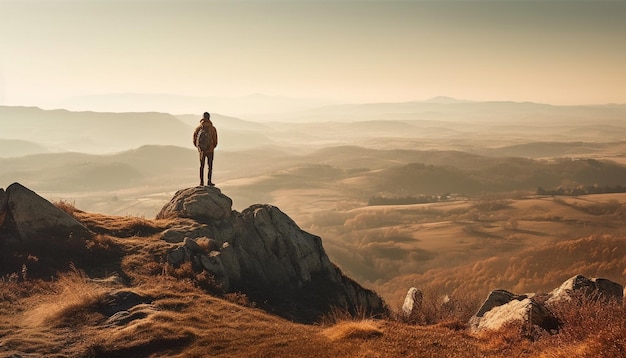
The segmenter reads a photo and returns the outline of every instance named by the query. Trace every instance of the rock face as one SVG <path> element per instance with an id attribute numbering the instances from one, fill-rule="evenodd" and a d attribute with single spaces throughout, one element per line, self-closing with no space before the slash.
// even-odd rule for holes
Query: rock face
<path id="1" fill-rule="evenodd" d="M 8 198 L 4 190 L 5 189 L 0 188 L 0 227 L 1 229 L 4 225 L 5 220 L 8 212 Z"/>
<path id="2" fill-rule="evenodd" d="M 36 239 L 45 239 L 59 237 L 66 238 L 70 236 L 78 238 L 85 238 L 91 235 L 89 230 L 84 226 L 72 217 L 32 191 L 18 183 L 13 183 L 6 190 L 6 192 L 0 193 L 0 227 L 4 226 L 5 231 L 13 231 L 12 236 L 16 236 L 24 242 Z"/>
<path id="3" fill-rule="evenodd" d="M 487 330 L 496 330 L 508 323 L 513 322 L 521 322 L 525 324 L 538 326 L 547 330 L 557 329 L 557 320 L 552 314 L 548 308 L 541 303 L 536 301 L 533 297 L 526 295 L 516 295 L 510 292 L 503 290 L 494 290 L 489 295 L 476 314 L 469 320 L 470 330 L 473 333 L 477 333 Z"/>
<path id="4" fill-rule="evenodd" d="M 333 306 L 353 312 L 360 310 L 373 313 L 386 312 L 386 306 L 380 297 L 347 277 L 331 262 L 323 249 L 321 239 L 300 229 L 294 221 L 276 207 L 269 205 L 254 205 L 239 213 L 230 210 L 231 200 L 223 195 L 218 189 L 209 187 L 198 187 L 179 191 L 156 217 L 185 217 L 200 221 L 201 225 L 171 229 L 162 238 L 173 243 L 179 241 L 176 237 L 185 236 L 181 245 L 171 251 L 167 259 L 169 263 L 175 266 L 188 261 L 197 269 L 204 269 L 213 275 L 226 292 L 243 292 L 258 303 L 263 302 L 272 312 L 294 320 L 308 322 L 316 320 Z"/>

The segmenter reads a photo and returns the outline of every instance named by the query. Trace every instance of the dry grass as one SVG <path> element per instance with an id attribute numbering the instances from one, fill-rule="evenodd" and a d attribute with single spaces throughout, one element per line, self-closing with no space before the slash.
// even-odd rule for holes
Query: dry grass
<path id="1" fill-rule="evenodd" d="M 472 315 L 477 312 L 484 298 L 467 292 L 464 293 L 460 292 L 455 296 L 449 296 L 431 286 L 422 291 L 422 299 L 421 304 L 416 307 L 410 316 L 406 316 L 399 307 L 393 319 L 406 323 L 420 325 L 437 325 L 451 329 L 458 330 L 466 329 L 467 322 Z"/>
<path id="2" fill-rule="evenodd" d="M 526 355 L 534 356 L 544 349 L 540 343 L 534 343 L 532 339 L 533 336 L 529 334 L 527 326 L 519 322 L 512 322 L 505 325 L 498 330 L 481 333 L 478 337 L 481 345 L 486 351 L 507 356 L 528 356 Z"/>
<path id="3" fill-rule="evenodd" d="M 61 200 L 51 202 L 55 205 L 55 206 L 70 215 L 76 217 L 74 216 L 78 213 L 82 213 L 82 211 L 76 208 L 75 203 L 76 202 L 61 199 Z"/>
<path id="4" fill-rule="evenodd" d="M 556 357 L 564 357 L 571 354 L 573 348 L 582 356 L 626 357 L 626 309 L 624 305 L 614 300 L 607 302 L 592 296 L 578 295 L 570 301 L 562 302 L 558 305 L 554 305 L 552 309 L 556 316 L 562 323 L 562 328 L 558 334 L 546 340 L 546 345 L 547 356 Z"/>
<path id="5" fill-rule="evenodd" d="M 430 290 L 447 294 L 453 297 L 470 293 L 475 296 L 484 298 L 492 289 L 504 289 L 518 293 L 550 291 L 575 274 L 580 274 L 590 277 L 604 277 L 621 283 L 626 272 L 626 236 L 595 235 L 574 240 L 568 240 L 549 245 L 527 248 L 516 253 L 496 256 L 466 264 L 445 268 L 433 269 L 418 275 L 406 275 L 397 277 L 376 288 L 378 292 L 386 292 L 388 301 L 397 302 L 404 297 L 409 287 L 417 287 L 426 292 Z"/>
<path id="6" fill-rule="evenodd" d="M 382 336 L 383 332 L 377 323 L 373 320 L 363 320 L 359 321 L 346 321 L 340 322 L 331 327 L 324 330 L 322 333 L 332 341 L 336 341 L 346 339 L 368 339 Z"/>
<path id="7" fill-rule="evenodd" d="M 614 255 L 611 250 L 623 251 L 624 244 L 619 242 L 626 235 L 619 203 L 626 203 L 626 194 L 610 194 L 568 198 L 532 197 L 517 200 L 498 198 L 430 204 L 387 207 L 366 207 L 343 211 L 334 210 L 310 216 L 308 225 L 314 233 L 322 237 L 328 254 L 351 277 L 377 291 L 392 306 L 400 305 L 409 287 L 425 288 L 432 286 L 451 296 L 464 291 L 485 295 L 492 289 L 503 288 L 520 292 L 551 289 L 573 274 L 598 275 L 619 280 L 623 278 L 624 256 Z M 600 241 L 601 249 L 591 247 L 594 257 L 586 257 L 580 243 L 572 243 L 573 255 L 559 255 L 560 249 L 567 249 L 568 243 L 587 238 Z M 552 266 L 552 257 L 560 261 Z M 602 250 L 608 250 L 608 255 L 602 256 Z M 612 243 L 603 238 L 612 237 Z"/>
<path id="8" fill-rule="evenodd" d="M 30 326 L 49 325 L 57 327 L 68 327 L 83 324 L 93 323 L 94 319 L 102 318 L 96 312 L 99 307 L 104 305 L 106 293 L 111 289 L 103 287 L 92 281 L 89 278 L 83 271 L 79 270 L 72 266 L 71 270 L 65 273 L 59 275 L 58 279 L 54 282 L 52 287 L 54 293 L 48 296 L 45 301 L 29 312 L 25 315 L 24 322 Z"/>
<path id="9" fill-rule="evenodd" d="M 520 293 L 526 290 L 551 289 L 576 273 L 611 278 L 619 282 L 626 266 L 625 236 L 614 233 L 525 246 L 506 255 L 477 259 L 428 270 L 416 275 L 401 275 L 388 286 L 397 285 L 400 298 L 404 298 L 407 288 L 415 285 L 425 293 L 422 307 L 417 316 L 407 320 L 396 317 L 374 320 L 360 313 L 351 314 L 335 309 L 316 325 L 297 324 L 262 311 L 244 293 L 210 294 L 211 278 L 187 265 L 174 268 L 163 264 L 162 257 L 173 246 L 150 233 L 177 224 L 171 221 L 87 214 L 65 204 L 70 212 L 100 234 L 87 242 L 86 252 L 102 257 L 83 261 L 83 266 L 62 273 L 52 282 L 23 277 L 19 269 L 0 280 L 0 354 L 38 354 L 61 357 L 116 357 L 157 356 L 180 357 L 199 356 L 236 357 L 490 357 L 513 356 L 517 357 L 624 356 L 626 321 L 623 306 L 583 300 L 555 311 L 563 324 L 562 331 L 552 336 L 516 324 L 476 337 L 466 334 L 466 323 L 492 288 L 506 288 Z M 450 214 L 467 221 L 472 217 L 487 221 L 475 224 L 476 233 L 497 232 L 493 227 L 525 236 L 529 226 L 530 206 L 520 209 L 520 202 L 506 202 L 502 206 L 495 200 L 488 205 L 472 208 L 469 215 L 451 204 L 449 213 L 442 209 L 420 210 L 419 221 L 441 220 Z M 361 237 L 363 246 L 383 245 L 394 240 L 404 246 L 412 243 L 407 235 L 414 226 L 400 226 L 416 212 L 387 209 L 389 216 L 342 214 L 354 230 L 379 230 L 373 237 Z M 108 325 L 100 307 L 106 304 L 105 297 L 116 288 L 91 280 L 84 272 L 118 272 L 132 291 L 153 298 L 153 303 L 135 306 L 128 310 L 132 320 L 122 325 Z M 578 220 L 593 214 L 576 208 L 572 198 L 565 203 L 552 203 L 537 215 L 546 218 L 571 216 L 574 220 L 550 221 L 549 225 L 569 225 L 575 228 Z M 517 229 L 510 225 L 510 213 L 515 213 Z M 450 230 L 448 226 L 436 224 L 432 230 Z M 371 225 L 389 225 L 389 232 Z M 425 236 L 431 228 L 425 225 L 421 232 Z M 449 300 L 444 304 L 441 300 L 447 293 Z M 428 241 L 421 235 L 417 244 Z M 597 217 L 598 224 L 607 218 Z"/>
<path id="10" fill-rule="evenodd" d="M 108 235 L 118 237 L 130 237 L 134 236 L 143 237 L 151 236 L 177 224 L 189 224 L 193 222 L 185 219 L 176 219 L 152 220 L 137 216 L 116 216 L 85 212 L 76 208 L 73 202 L 62 200 L 53 202 L 55 206 L 69 214 L 92 231 L 98 234 Z"/>
<path id="11" fill-rule="evenodd" d="M 526 355 L 555 358 L 576 357 L 626 357 L 626 312 L 623 304 L 613 301 L 608 301 L 599 300 L 593 297 L 580 295 L 570 301 L 552 305 L 551 309 L 562 325 L 560 329 L 555 335 L 536 328 L 529 330 L 529 326 L 518 323 L 510 323 L 496 331 L 483 332 L 479 337 L 482 347 L 488 352 L 499 352 L 503 355 L 510 356 L 522 356 Z"/>

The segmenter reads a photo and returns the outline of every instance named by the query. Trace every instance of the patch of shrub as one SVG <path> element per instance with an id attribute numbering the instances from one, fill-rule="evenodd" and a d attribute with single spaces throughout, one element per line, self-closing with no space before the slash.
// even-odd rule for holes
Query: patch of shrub
<path id="1" fill-rule="evenodd" d="M 609 354 L 604 356 L 626 356 L 626 311 L 623 304 L 614 299 L 609 300 L 601 299 L 594 295 L 582 294 L 575 294 L 570 301 L 562 301 L 549 307 L 563 325 L 556 338 L 562 344 L 573 344 L 577 342 L 587 342 L 596 349 L 598 353 L 611 351 L 619 354 Z"/>
<path id="2" fill-rule="evenodd" d="M 234 292 L 232 293 L 227 293 L 222 296 L 224 299 L 230 302 L 241 306 L 254 308 L 258 305 L 250 299 L 246 294 L 239 292 Z"/>
<path id="3" fill-rule="evenodd" d="M 195 271 L 191 262 L 185 262 L 176 268 L 168 263 L 165 263 L 162 270 L 164 274 L 171 276 L 180 280 L 189 280 L 195 286 L 209 293 L 216 294 L 222 294 L 223 290 L 221 286 L 212 274 L 205 270 Z"/>

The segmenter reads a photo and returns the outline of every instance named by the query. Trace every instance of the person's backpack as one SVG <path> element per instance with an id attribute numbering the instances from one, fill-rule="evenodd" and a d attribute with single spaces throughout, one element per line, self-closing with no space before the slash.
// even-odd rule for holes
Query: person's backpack
<path id="1" fill-rule="evenodd" d="M 198 132 L 196 136 L 196 146 L 201 150 L 206 151 L 204 150 L 209 150 L 211 145 L 211 137 L 210 133 L 209 128 L 202 126 Z"/>

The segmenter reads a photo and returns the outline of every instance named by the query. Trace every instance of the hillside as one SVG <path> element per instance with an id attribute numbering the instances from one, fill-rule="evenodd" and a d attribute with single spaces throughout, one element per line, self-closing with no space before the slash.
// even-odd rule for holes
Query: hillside
<path id="1" fill-rule="evenodd" d="M 458 265 L 448 260 L 449 268 L 426 271 L 422 274 L 397 278 L 379 286 L 403 297 L 409 284 L 425 289 L 424 313 L 427 323 L 404 321 L 398 313 L 371 316 L 364 312 L 347 313 L 340 310 L 331 310 L 313 324 L 302 324 L 279 317 L 288 306 L 281 305 L 268 310 L 267 302 L 241 292 L 224 292 L 216 283 L 218 278 L 184 265 L 176 267 L 160 259 L 177 244 L 164 242 L 165 233 L 189 225 L 188 218 L 151 219 L 113 216 L 83 212 L 63 202 L 56 204 L 96 234 L 83 246 L 64 246 L 66 250 L 50 250 L 22 242 L 18 256 L 7 256 L 6 240 L 2 268 L 0 311 L 0 350 L 5 356 L 115 357 L 198 356 L 248 357 L 274 356 L 297 357 L 477 357 L 500 357 L 504 354 L 521 357 L 547 356 L 562 357 L 575 355 L 618 357 L 624 348 L 624 306 L 601 306 L 591 303 L 559 313 L 565 328 L 556 333 L 527 332 L 515 325 L 483 334 L 468 334 L 466 323 L 487 290 L 493 287 L 509 287 L 516 290 L 537 286 L 554 287 L 553 282 L 574 271 L 622 278 L 626 248 L 623 234 L 616 225 L 624 220 L 619 196 L 563 199 L 543 199 L 481 203 L 475 211 L 464 209 L 469 216 L 432 225 L 423 222 L 417 232 L 435 238 L 431 245 L 445 245 L 429 230 L 446 230 L 447 225 L 465 225 L 472 215 L 478 215 L 475 240 L 482 240 L 483 250 L 495 250 L 508 255 Z M 424 207 L 410 206 L 387 212 L 374 207 L 348 212 L 357 215 L 347 225 L 360 236 L 368 226 L 395 225 L 386 215 L 424 211 Z M 564 239 L 546 237 L 546 233 L 562 231 L 557 225 L 577 231 L 582 224 L 592 232 L 602 226 L 619 230 L 602 236 Z M 440 215 L 458 215 L 465 202 L 427 208 L 429 218 L 440 209 Z M 206 221 L 213 237 L 227 237 L 231 231 L 227 225 Z M 530 242 L 536 237 L 544 243 L 518 252 L 505 241 Z M 471 232 L 466 231 L 461 251 L 478 249 Z M 449 292 L 454 306 L 440 306 L 436 303 L 441 292 Z M 403 228 L 385 238 L 407 245 L 410 238 L 400 239 Z M 520 218 L 516 225 L 509 221 L 504 228 L 498 225 L 509 216 Z M 428 258 L 427 252 L 405 248 L 404 252 Z M 370 210 L 382 215 L 376 221 L 362 216 Z M 516 237 L 503 238 L 499 232 L 513 230 Z M 444 253 L 447 248 L 423 247 Z M 266 224 L 258 227 L 259 232 L 268 232 Z M 26 262 L 7 270 L 14 261 Z M 388 247 L 387 254 L 402 260 Z M 416 243 L 428 244 L 425 235 Z M 582 319 L 580 309 L 589 314 Z M 210 209 L 210 215 L 222 215 Z M 451 291 L 436 291 L 443 287 Z"/>
<path id="2" fill-rule="evenodd" d="M 35 154 L 40 153 L 44 153 L 48 151 L 45 147 L 33 142 L 28 141 L 24 140 L 10 139 L 4 139 L 0 138 L 0 153 L 2 153 L 2 157 L 17 157 Z"/>
<path id="3" fill-rule="evenodd" d="M 582 185 L 612 186 L 621 185 L 625 169 L 619 143 L 588 146 L 589 151 L 576 157 L 537 159 L 480 155 L 454 150 L 377 149 L 354 146 L 341 146 L 301 152 L 280 147 L 260 147 L 244 150 L 218 150 L 215 161 L 215 179 L 230 192 L 240 209 L 254 203 L 278 201 L 286 189 L 301 189 L 297 196 L 308 196 L 308 192 L 318 190 L 327 191 L 323 195 L 333 201 L 342 200 L 366 202 L 374 195 L 411 196 L 424 194 L 437 195 L 448 193 L 476 196 L 486 192 L 510 192 L 535 193 L 538 187 L 552 189 L 562 186 L 572 188 Z M 52 153 L 0 159 L 0 179 L 6 182 L 19 181 L 53 199 L 71 200 L 85 209 L 106 213 L 128 213 L 152 216 L 180 184 L 193 185 L 197 183 L 197 154 L 193 149 L 173 146 L 143 146 L 138 148 L 109 155 L 93 155 L 74 153 Z M 563 144 L 546 144 L 543 148 L 563 148 Z M 112 202 L 115 197 L 123 202 Z"/>
<path id="4" fill-rule="evenodd" d="M 453 102 L 447 103 L 417 102 L 344 105 L 325 107 L 303 112 L 291 112 L 275 116 L 260 116 L 249 114 L 239 118 L 207 107 L 220 134 L 220 150 L 245 150 L 273 146 L 299 153 L 308 153 L 325 147 L 352 146 L 385 150 L 391 149 L 454 150 L 492 156 L 550 157 L 568 155 L 585 155 L 602 156 L 615 143 L 619 144 L 626 135 L 626 128 L 623 122 L 624 106 L 553 106 L 530 103 L 498 102 Z M 51 152 L 75 151 L 96 154 L 108 154 L 140 147 L 144 145 L 170 145 L 192 148 L 190 136 L 202 113 L 173 115 L 165 113 L 149 112 L 106 113 L 59 110 L 43 110 L 38 108 L 0 106 L 1 139 L 33 142 Z"/>
<path id="5" fill-rule="evenodd" d="M 108 113 L 92 112 L 77 112 L 65 110 L 45 110 L 33 107 L 16 107 L 0 106 L 0 122 L 2 129 L 0 136 L 0 145 L 10 138 L 11 150 L 0 152 L 0 158 L 12 157 L 22 155 L 52 152 L 78 152 L 94 154 L 108 154 L 128 150 L 146 145 L 166 145 L 192 148 L 191 135 L 201 116 L 201 111 L 198 115 L 176 116 L 167 113 L 147 112 Z M 266 136 L 262 125 L 214 113 L 211 120 L 220 128 L 221 148 L 232 150 L 247 149 L 272 144 L 272 140 Z M 18 150 L 20 146 L 25 148 Z"/>
<path id="6" fill-rule="evenodd" d="M 626 194 L 604 194 L 573 197 L 533 197 L 514 200 L 508 199 L 488 199 L 472 201 L 455 201 L 427 204 L 364 207 L 353 209 L 336 209 L 301 218 L 302 226 L 326 238 L 325 244 L 331 258 L 337 261 L 348 274 L 376 289 L 392 307 L 399 307 L 408 287 L 427 287 L 436 295 L 465 296 L 470 293 L 483 297 L 492 289 L 501 288 L 517 292 L 532 292 L 547 290 L 577 272 L 590 276 L 602 276 L 618 281 L 623 280 L 626 252 L 625 234 L 622 223 L 626 217 Z"/>
<path id="7" fill-rule="evenodd" d="M 184 145 L 188 140 L 190 128 L 171 115 L 163 113 L 117 113 L 73 112 L 65 110 L 44 110 L 32 107 L 12 107 L 0 106 L 0 116 L 3 122 L 2 137 L 7 138 L 24 139 L 44 145 L 56 151 L 76 151 L 92 153 L 112 152 L 140 146 L 146 144 L 163 144 Z"/>

